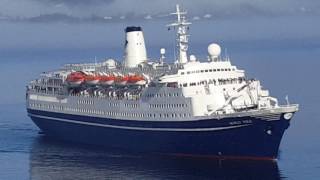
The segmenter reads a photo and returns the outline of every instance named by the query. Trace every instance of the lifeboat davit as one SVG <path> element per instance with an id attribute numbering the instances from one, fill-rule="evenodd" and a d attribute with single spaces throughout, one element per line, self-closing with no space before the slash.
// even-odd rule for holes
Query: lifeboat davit
<path id="1" fill-rule="evenodd" d="M 109 75 L 105 74 L 100 76 L 100 81 L 98 82 L 102 85 L 109 86 L 107 85 L 112 85 L 114 82 L 116 78 L 114 75 Z"/>
<path id="2" fill-rule="evenodd" d="M 130 77 L 129 75 L 128 83 L 135 85 L 142 85 L 146 84 L 146 82 L 145 78 L 141 75 L 131 75 Z"/>
<path id="3" fill-rule="evenodd" d="M 76 87 L 80 86 L 85 80 L 85 74 L 83 72 L 79 71 L 75 72 L 73 72 L 68 75 L 66 79 L 67 82 L 69 86 Z"/>
<path id="4" fill-rule="evenodd" d="M 89 74 L 91 75 L 86 75 L 85 78 L 85 83 L 89 85 L 97 85 L 98 84 L 100 80 L 100 76 L 93 74 Z"/>
<path id="5" fill-rule="evenodd" d="M 129 79 L 129 76 L 125 75 L 126 76 L 117 76 L 115 80 L 117 85 L 126 85 Z"/>

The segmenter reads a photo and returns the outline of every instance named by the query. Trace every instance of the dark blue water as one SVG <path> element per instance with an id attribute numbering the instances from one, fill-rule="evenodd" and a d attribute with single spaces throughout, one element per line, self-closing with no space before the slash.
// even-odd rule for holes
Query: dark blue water
<path id="1" fill-rule="evenodd" d="M 274 47 L 269 44 L 261 45 L 251 44 L 244 46 L 231 45 L 226 42 L 233 63 L 246 70 L 249 77 L 255 77 L 261 80 L 264 87 L 270 90 L 272 95 L 278 97 L 280 102 L 284 103 L 284 96 L 289 95 L 290 102 L 300 103 L 300 110 L 293 119 L 291 125 L 285 134 L 280 147 L 280 153 L 278 161 L 240 161 L 186 158 L 145 154 L 136 154 L 110 149 L 61 142 L 49 139 L 38 133 L 38 129 L 27 116 L 25 109 L 25 86 L 28 81 L 38 76 L 40 72 L 57 68 L 67 62 L 84 62 L 97 56 L 98 59 L 109 56 L 121 57 L 121 50 L 88 49 L 58 50 L 25 50 L 2 52 L 0 56 L 0 79 L 1 83 L 0 96 L 0 179 L 149 179 L 279 179 L 320 179 L 320 142 L 319 138 L 320 122 L 320 112 L 318 108 L 320 101 L 319 88 L 320 90 L 319 80 L 320 74 L 318 70 L 319 65 L 320 49 L 316 44 L 311 47 L 304 44 L 291 46 L 284 43 L 280 46 Z M 194 52 L 205 52 L 206 46 L 194 47 Z M 154 53 L 150 55 L 159 56 Z"/>

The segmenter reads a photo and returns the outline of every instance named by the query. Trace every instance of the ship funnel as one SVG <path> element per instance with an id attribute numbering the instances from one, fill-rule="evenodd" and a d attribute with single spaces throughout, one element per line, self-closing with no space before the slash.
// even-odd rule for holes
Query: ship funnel
<path id="1" fill-rule="evenodd" d="M 141 27 L 137 27 L 131 26 L 133 27 L 127 27 L 125 30 L 126 35 L 125 48 L 125 67 L 137 67 L 140 63 L 148 61 L 147 60 L 147 56 L 144 38 L 143 33 Z"/>

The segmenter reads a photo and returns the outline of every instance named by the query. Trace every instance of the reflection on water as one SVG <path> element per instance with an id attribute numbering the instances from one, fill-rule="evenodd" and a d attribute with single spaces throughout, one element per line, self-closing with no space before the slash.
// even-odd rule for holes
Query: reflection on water
<path id="1" fill-rule="evenodd" d="M 125 152 L 121 152 L 108 149 L 95 148 L 81 145 L 68 144 L 52 140 L 45 137 L 40 137 L 33 144 L 30 157 L 30 179 L 121 179 L 247 179 L 281 179 L 277 163 L 272 161 L 246 161 L 206 159 L 184 158 L 179 157 L 139 154 Z"/>

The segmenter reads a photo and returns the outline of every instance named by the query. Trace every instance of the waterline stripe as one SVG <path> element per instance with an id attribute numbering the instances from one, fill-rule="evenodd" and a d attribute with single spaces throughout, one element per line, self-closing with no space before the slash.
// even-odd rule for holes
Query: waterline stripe
<path id="1" fill-rule="evenodd" d="M 231 129 L 249 126 L 253 124 L 248 124 L 240 125 L 225 127 L 207 128 L 187 128 L 189 129 L 181 128 L 152 128 L 134 127 L 130 127 L 113 125 L 99 124 L 100 123 L 84 122 L 66 119 L 51 117 L 46 116 L 36 115 L 29 113 L 29 116 L 34 117 L 59 121 L 86 125 L 103 127 L 114 128 L 130 130 L 152 131 L 189 131 L 187 132 L 196 131 L 214 131 Z"/>

